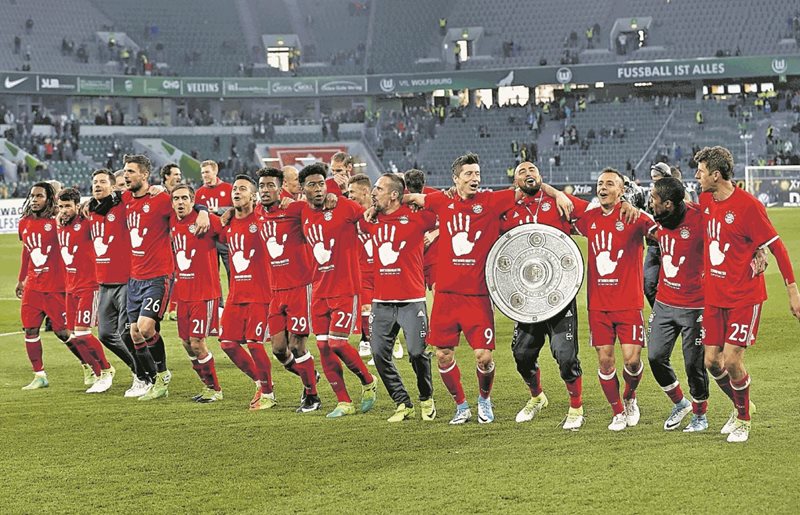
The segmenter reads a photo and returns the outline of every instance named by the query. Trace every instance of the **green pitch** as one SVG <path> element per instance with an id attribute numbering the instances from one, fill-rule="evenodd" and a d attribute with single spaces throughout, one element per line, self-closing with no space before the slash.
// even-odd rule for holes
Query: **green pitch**
<path id="1" fill-rule="evenodd" d="M 708 432 L 699 434 L 665 433 L 661 427 L 672 405 L 655 383 L 648 366 L 638 393 L 642 414 L 640 425 L 617 434 L 606 429 L 612 414 L 597 382 L 595 353 L 587 345 L 586 311 L 581 311 L 581 343 L 587 423 L 579 433 L 567 433 L 558 427 L 568 408 L 567 395 L 548 350 L 542 352 L 543 383 L 551 405 L 530 424 L 515 424 L 514 417 L 529 396 L 514 367 L 509 345 L 513 325 L 501 315 L 497 315 L 497 376 L 494 389 L 496 423 L 486 426 L 449 427 L 454 405 L 435 371 L 434 382 L 439 418 L 431 424 L 417 420 L 391 426 L 385 422 L 394 408 L 381 384 L 377 406 L 371 413 L 327 421 L 323 415 L 336 404 L 326 380 L 319 382 L 324 411 L 307 415 L 294 414 L 300 392 L 299 380 L 272 361 L 278 406 L 266 412 L 247 412 L 254 385 L 222 354 L 216 341 L 211 344 L 226 400 L 212 405 L 197 405 L 188 399 L 202 388 L 177 340 L 175 322 L 164 323 L 172 380 L 169 399 L 147 403 L 121 397 L 131 380 L 120 362 L 113 361 L 119 374 L 110 393 L 91 396 L 83 393 L 82 372 L 74 358 L 50 332 L 44 335 L 44 360 L 51 384 L 47 390 L 24 392 L 19 389 L 32 378 L 21 334 L 0 336 L 0 513 L 47 512 L 316 512 L 610 512 L 788 513 L 797 511 L 800 437 L 797 413 L 800 353 L 798 322 L 789 315 L 786 293 L 773 259 L 766 273 L 770 298 L 764 307 L 757 346 L 747 352 L 747 364 L 753 379 L 752 396 L 758 407 L 748 444 L 729 445 L 718 432 L 733 407 L 712 381 Z M 0 237 L 0 334 L 19 331 L 19 303 L 14 297 L 20 247 L 14 235 Z M 790 251 L 800 275 L 800 210 L 774 209 L 769 212 Z M 469 402 L 474 406 L 477 393 L 473 359 L 466 344 L 457 353 Z M 414 398 L 416 385 L 406 360 L 399 367 Z M 347 375 L 350 392 L 359 401 L 357 382 Z M 680 371 L 683 364 L 678 351 L 673 362 Z M 678 373 L 687 392 L 684 372 Z"/>

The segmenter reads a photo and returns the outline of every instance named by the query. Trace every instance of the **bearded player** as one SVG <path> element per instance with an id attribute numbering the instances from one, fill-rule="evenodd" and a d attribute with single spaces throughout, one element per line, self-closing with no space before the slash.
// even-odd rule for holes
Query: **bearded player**
<path id="1" fill-rule="evenodd" d="M 171 236 L 176 268 L 176 279 L 172 295 L 177 304 L 177 318 L 178 334 L 192 363 L 192 367 L 206 388 L 193 398 L 196 402 L 210 403 L 222 400 L 223 396 L 217 377 L 213 355 L 208 350 L 206 337 L 219 335 L 219 299 L 221 295 L 216 250 L 216 242 L 223 231 L 218 216 L 210 215 L 210 229 L 205 233 L 197 236 L 196 223 L 198 214 L 194 211 L 195 193 L 191 185 L 179 184 L 170 193 L 175 216 L 171 223 Z"/>
<path id="2" fill-rule="evenodd" d="M 733 400 L 735 410 L 720 432 L 728 435 L 727 442 L 743 442 L 748 440 L 751 424 L 751 409 L 749 395 L 751 379 L 744 365 L 744 351 L 756 341 L 762 305 L 767 297 L 764 277 L 753 270 L 751 263 L 755 250 L 766 247 L 774 255 L 787 290 L 791 314 L 800 320 L 800 298 L 788 252 L 768 217 L 765 209 L 757 199 L 732 183 L 734 165 L 732 155 L 728 149 L 718 146 L 702 148 L 694 157 L 699 166 L 695 176 L 701 188 L 700 202 L 705 224 L 704 292 L 703 341 L 705 348 L 705 366 L 723 391 Z"/>
<path id="3" fill-rule="evenodd" d="M 108 362 L 100 342 L 92 333 L 92 328 L 97 325 L 98 286 L 94 261 L 95 257 L 89 221 L 77 214 L 81 198 L 79 191 L 73 188 L 65 188 L 58 193 L 58 238 L 61 257 L 65 266 L 66 307 L 67 329 L 71 332 L 70 339 L 76 347 L 89 357 L 88 361 L 97 379 L 86 393 L 101 393 L 107 391 L 112 385 L 115 370 Z"/>
<path id="4" fill-rule="evenodd" d="M 608 429 L 618 431 L 638 424 L 640 413 L 635 392 L 642 377 L 644 365 L 640 358 L 645 341 L 643 315 L 643 238 L 656 228 L 655 221 L 646 213 L 642 212 L 634 224 L 627 224 L 620 220 L 621 201 L 624 191 L 624 176 L 614 169 L 605 168 L 597 179 L 597 192 L 600 208 L 586 211 L 574 224 L 579 233 L 587 237 L 589 244 L 587 297 L 589 314 L 590 342 L 597 352 L 601 387 L 613 410 L 613 417 Z M 624 361 L 623 375 L 625 384 L 624 395 L 620 397 L 614 348 L 617 338 L 620 342 Z"/>
<path id="5" fill-rule="evenodd" d="M 437 359 L 441 378 L 456 403 L 456 413 L 449 423 L 454 425 L 467 423 L 473 416 L 463 390 L 460 370 L 455 361 L 455 350 L 462 331 L 473 350 L 476 361 L 479 391 L 478 402 L 478 423 L 492 423 L 494 418 L 490 395 L 495 374 L 495 366 L 492 353 L 495 346 L 493 309 L 485 282 L 485 263 L 492 245 L 499 235 L 501 215 L 514 205 L 517 194 L 512 189 L 495 192 L 478 191 L 481 180 L 479 157 L 472 153 L 457 157 L 452 166 L 452 176 L 455 187 L 454 199 L 438 192 L 427 194 L 409 194 L 404 196 L 404 203 L 413 203 L 430 210 L 437 215 L 441 226 L 439 252 L 437 264 L 437 283 L 432 314 L 429 343 L 437 348 Z"/>

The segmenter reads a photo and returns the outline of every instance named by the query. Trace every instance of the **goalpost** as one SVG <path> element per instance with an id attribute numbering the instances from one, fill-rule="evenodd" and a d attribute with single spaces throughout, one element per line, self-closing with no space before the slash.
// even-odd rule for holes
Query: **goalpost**
<path id="1" fill-rule="evenodd" d="M 800 207 L 800 166 L 794 165 L 790 166 L 745 166 L 745 182 L 744 186 L 747 191 L 755 196 L 767 207 L 777 206 Z"/>

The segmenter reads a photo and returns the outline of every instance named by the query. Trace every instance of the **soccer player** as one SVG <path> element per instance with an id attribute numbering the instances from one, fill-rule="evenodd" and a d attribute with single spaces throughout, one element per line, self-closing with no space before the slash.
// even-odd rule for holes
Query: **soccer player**
<path id="1" fill-rule="evenodd" d="M 237 175 L 232 187 L 232 199 L 234 215 L 223 232 L 228 247 L 232 271 L 230 286 L 226 306 L 222 316 L 220 341 L 221 347 L 241 371 L 256 383 L 256 392 L 248 407 L 252 411 L 268 409 L 276 405 L 271 376 L 271 364 L 263 345 L 269 336 L 268 322 L 271 294 L 268 268 L 264 266 L 266 259 L 266 248 L 262 238 L 263 230 L 261 218 L 254 212 L 257 187 L 253 179 L 246 175 Z M 241 345 L 247 345 L 249 353 L 243 349 Z"/>
<path id="2" fill-rule="evenodd" d="M 127 190 L 127 188 L 124 176 L 124 169 L 121 169 L 114 172 L 114 191 L 118 191 L 123 192 Z"/>
<path id="3" fill-rule="evenodd" d="M 301 193 L 301 190 L 298 178 L 298 171 L 296 167 L 289 165 L 287 165 L 282 168 L 283 178 L 283 191 L 286 196 L 298 200 Z"/>
<path id="4" fill-rule="evenodd" d="M 561 378 L 565 383 L 571 404 L 562 428 L 576 432 L 585 422 L 582 400 L 582 373 L 578 352 L 578 326 L 576 301 L 574 297 L 569 305 L 551 319 L 538 323 L 516 323 L 512 341 L 512 350 L 517 369 L 531 393 L 531 397 L 516 417 L 516 422 L 529 422 L 550 404 L 541 386 L 541 375 L 538 357 L 547 337 L 549 338 L 551 351 L 559 366 Z M 569 235 L 571 231 L 570 221 L 561 215 L 553 198 L 547 194 L 552 192 L 543 184 L 539 170 L 533 163 L 524 161 L 515 168 L 515 185 L 524 196 L 503 216 L 502 231 L 506 232 L 517 226 L 529 223 L 538 223 L 556 228 Z M 571 216 L 581 217 L 590 203 L 576 197 L 568 196 L 574 206 Z"/>
<path id="5" fill-rule="evenodd" d="M 70 339 L 75 347 L 82 349 L 84 355 L 89 357 L 88 362 L 98 378 L 86 392 L 91 393 L 102 393 L 111 388 L 115 370 L 108 362 L 100 342 L 91 332 L 91 328 L 97 325 L 97 311 L 98 287 L 94 261 L 95 257 L 89 220 L 77 215 L 81 197 L 79 191 L 73 188 L 65 188 L 58 193 L 58 227 L 57 231 L 61 257 L 65 266 L 66 311 L 67 327 L 71 334 Z"/>
<path id="6" fill-rule="evenodd" d="M 182 174 L 178 165 L 174 163 L 168 163 L 160 168 L 160 173 L 161 183 L 167 192 L 170 193 L 176 186 L 182 182 Z"/>
<path id="7" fill-rule="evenodd" d="M 436 228 L 425 233 L 424 242 L 424 272 L 426 287 L 429 291 L 434 291 L 435 287 L 435 264 L 438 254 L 438 245 L 439 227 L 437 222 Z M 432 193 L 438 190 L 425 186 L 425 174 L 420 170 L 412 169 L 405 172 L 404 177 L 407 189 L 409 193 Z M 402 345 L 399 350 L 402 352 Z"/>
<path id="8" fill-rule="evenodd" d="M 788 292 L 790 312 L 800 320 L 800 298 L 788 252 L 768 217 L 765 209 L 757 199 L 732 183 L 734 166 L 731 152 L 721 146 L 702 148 L 694 157 L 699 166 L 696 175 L 701 190 L 700 203 L 705 223 L 704 294 L 703 343 L 705 347 L 705 366 L 723 391 L 733 400 L 735 410 L 720 432 L 728 435 L 727 442 L 744 442 L 749 438 L 751 409 L 749 398 L 750 377 L 744 365 L 744 351 L 756 341 L 762 304 L 767 298 L 763 275 L 757 275 L 750 264 L 756 249 L 767 247 L 775 257 Z"/>
<path id="9" fill-rule="evenodd" d="M 197 190 L 196 197 L 198 203 L 206 205 L 211 213 L 220 216 L 232 207 L 232 185 L 221 180 L 218 176 L 218 163 L 213 160 L 206 160 L 201 163 L 201 176 L 204 184 Z M 228 252 L 228 247 L 224 243 L 218 242 L 217 247 L 218 258 L 222 263 L 225 268 L 228 279 L 228 283 L 230 286 L 230 266 Z"/>
<path id="10" fill-rule="evenodd" d="M 635 391 L 642 377 L 644 365 L 640 358 L 644 342 L 642 257 L 643 253 L 643 238 L 656 228 L 655 220 L 643 211 L 634 224 L 627 224 L 618 218 L 624 191 L 624 176 L 615 169 L 605 168 L 597 179 L 597 192 L 600 208 L 587 210 L 574 224 L 579 233 L 587 237 L 589 244 L 587 299 L 589 314 L 590 344 L 597 350 L 601 387 L 612 408 L 614 415 L 608 429 L 618 431 L 638 424 L 640 414 Z M 614 344 L 618 338 L 620 342 L 624 361 L 623 376 L 626 385 L 621 399 L 619 391 L 619 382 L 616 372 Z"/>
<path id="11" fill-rule="evenodd" d="M 121 192 L 114 190 L 114 175 L 106 169 L 98 169 L 92 175 L 92 198 L 88 203 L 89 220 L 94 250 L 95 270 L 99 285 L 98 308 L 98 337 L 105 347 L 110 350 L 130 368 L 133 374 L 133 384 L 125 393 L 125 397 L 138 397 L 144 394 L 156 377 L 149 377 L 144 367 L 137 359 L 131 337 L 126 308 L 127 298 L 127 284 L 130 277 L 130 239 L 126 228 L 125 211 Z"/>
<path id="12" fill-rule="evenodd" d="M 646 242 L 647 248 L 645 256 L 644 269 L 644 291 L 645 297 L 652 308 L 655 302 L 657 289 L 659 282 L 659 273 L 661 264 L 659 243 L 653 239 L 648 239 Z M 670 168 L 666 163 L 658 162 L 653 165 L 650 170 L 650 174 L 653 186 L 661 179 L 667 177 L 672 177 L 672 173 Z M 651 204 L 648 200 L 646 207 L 651 215 L 653 214 Z"/>
<path id="13" fill-rule="evenodd" d="M 704 354 L 701 338 L 703 314 L 703 290 L 702 269 L 698 265 L 703 259 L 703 241 L 700 237 L 705 229 L 702 213 L 696 204 L 684 202 L 685 188 L 679 179 L 672 177 L 664 177 L 653 183 L 650 199 L 655 220 L 659 223 L 655 238 L 659 245 L 660 270 L 655 301 L 648 325 L 648 358 L 654 377 L 661 388 L 675 405 L 664 424 L 664 430 L 675 430 L 687 414 L 694 413 L 684 432 L 704 431 L 708 426 L 706 415 L 708 394 L 708 379 L 703 360 Z M 692 399 L 691 403 L 685 398 L 676 374 L 670 363 L 670 357 L 679 333 L 682 339 L 683 358 Z"/>
<path id="14" fill-rule="evenodd" d="M 219 335 L 219 316 L 218 303 L 221 295 L 216 250 L 216 241 L 223 231 L 218 216 L 210 215 L 210 229 L 198 237 L 195 224 L 198 214 L 193 209 L 195 198 L 194 188 L 186 184 L 178 184 L 171 192 L 172 205 L 175 215 L 171 223 L 171 237 L 177 272 L 172 294 L 177 303 L 177 319 L 178 333 L 195 371 L 206 388 L 192 399 L 197 402 L 208 403 L 222 400 L 223 396 L 217 377 L 213 356 L 207 348 L 206 337 Z"/>
<path id="15" fill-rule="evenodd" d="M 52 185 L 46 182 L 38 182 L 33 185 L 23 206 L 18 229 L 19 237 L 23 245 L 20 270 L 15 291 L 17 297 L 21 299 L 21 321 L 24 329 L 26 350 L 34 372 L 34 379 L 22 390 L 31 390 L 48 387 L 49 383 L 43 364 L 40 328 L 45 316 L 51 320 L 53 332 L 85 366 L 88 362 L 69 339 L 65 317 L 65 274 L 63 262 L 58 256 L 59 250 L 56 223 L 56 196 Z M 93 384 L 93 375 L 84 378 L 88 386 Z"/>
<path id="16" fill-rule="evenodd" d="M 361 276 L 361 289 L 359 295 L 361 314 L 361 340 L 359 346 L 359 356 L 364 357 L 371 356 L 369 318 L 371 311 L 375 283 L 373 242 L 370 233 L 359 232 L 358 236 L 360 244 L 358 264 Z M 371 188 L 371 182 L 368 176 L 364 174 L 357 174 L 350 177 L 347 188 L 349 198 L 358 204 L 365 210 L 372 206 Z"/>
<path id="17" fill-rule="evenodd" d="M 273 298 L 270 304 L 268 325 L 273 354 L 287 370 L 299 376 L 304 387 L 301 404 L 296 411 L 301 414 L 318 410 L 322 406 L 317 391 L 317 381 L 313 355 L 305 348 L 310 329 L 311 288 L 313 264 L 310 249 L 305 242 L 299 217 L 287 217 L 287 210 L 281 207 L 282 192 L 285 191 L 284 172 L 274 168 L 262 168 L 257 172 L 263 222 L 263 237 L 268 255 L 266 261 L 269 268 Z"/>
<path id="18" fill-rule="evenodd" d="M 349 334 L 358 328 L 360 274 L 355 264 L 358 250 L 357 225 L 364 211 L 357 203 L 341 197 L 334 209 L 324 209 L 327 192 L 327 167 L 322 163 L 314 163 L 303 168 L 298 176 L 307 202 L 292 204 L 290 211 L 299 213 L 304 235 L 315 259 L 317 276 L 314 282 L 312 296 L 312 316 L 311 329 L 316 336 L 323 371 L 337 397 L 338 404 L 334 410 L 327 414 L 327 418 L 336 418 L 356 413 L 343 378 L 342 362 L 358 377 L 362 385 L 361 412 L 367 412 L 374 406 L 377 392 L 377 381 L 368 371 L 357 350 L 348 343 Z"/>
<path id="19" fill-rule="evenodd" d="M 127 311 L 131 334 L 136 352 L 150 375 L 155 375 L 155 382 L 139 400 L 147 401 L 168 396 L 168 385 L 171 375 L 167 367 L 164 343 L 158 331 L 166 306 L 170 287 L 169 280 L 174 268 L 169 233 L 170 218 L 173 214 L 170 197 L 165 193 L 151 195 L 148 181 L 152 166 L 150 160 L 145 155 L 125 155 L 124 160 L 125 180 L 128 191 L 122 195 L 126 210 L 126 217 L 131 246 L 131 276 L 128 283 Z M 203 209 L 196 222 L 197 233 L 202 234 L 209 228 L 208 211 L 196 205 L 195 209 Z"/>
<path id="20" fill-rule="evenodd" d="M 514 205 L 516 194 L 512 189 L 495 192 L 478 191 L 481 180 L 479 158 L 476 154 L 470 153 L 457 158 L 452 164 L 452 176 L 455 187 L 454 199 L 440 192 L 426 194 L 409 194 L 404 196 L 404 203 L 411 202 L 434 212 L 446 229 L 441 231 L 437 268 L 437 285 L 432 313 L 429 343 L 437 348 L 437 361 L 442 380 L 457 405 L 455 414 L 449 424 L 464 424 L 473 417 L 463 389 L 460 370 L 455 361 L 455 350 L 462 331 L 475 354 L 479 389 L 478 404 L 478 423 L 492 423 L 494 418 L 490 395 L 495 373 L 495 366 L 492 353 L 495 346 L 493 309 L 485 282 L 485 263 L 492 245 L 499 235 L 501 215 Z"/>
<path id="21" fill-rule="evenodd" d="M 396 411 L 387 421 L 398 422 L 415 417 L 415 409 L 392 358 L 392 349 L 401 327 L 405 335 L 409 353 L 409 359 L 416 376 L 422 419 L 430 422 L 436 415 L 431 374 L 430 353 L 426 352 L 426 340 L 428 325 L 423 266 L 424 234 L 436 226 L 436 218 L 432 211 L 426 210 L 415 213 L 407 206 L 401 204 L 405 188 L 404 180 L 395 174 L 387 173 L 379 178 L 371 194 L 374 206 L 374 223 L 361 222 L 360 227 L 367 232 L 373 244 L 377 261 L 375 265 L 375 289 L 370 320 L 372 352 L 376 367 L 389 394 L 396 404 Z"/>

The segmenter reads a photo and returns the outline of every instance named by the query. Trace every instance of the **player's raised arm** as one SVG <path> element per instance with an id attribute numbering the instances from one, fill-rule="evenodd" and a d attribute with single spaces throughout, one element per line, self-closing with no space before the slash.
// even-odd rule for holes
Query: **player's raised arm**
<path id="1" fill-rule="evenodd" d="M 423 208 L 425 205 L 426 194 L 418 193 L 410 193 L 408 194 L 404 194 L 401 200 L 402 204 L 413 204 L 421 208 Z"/>

